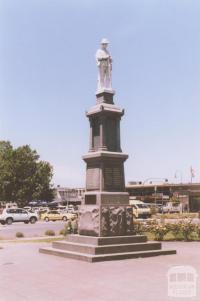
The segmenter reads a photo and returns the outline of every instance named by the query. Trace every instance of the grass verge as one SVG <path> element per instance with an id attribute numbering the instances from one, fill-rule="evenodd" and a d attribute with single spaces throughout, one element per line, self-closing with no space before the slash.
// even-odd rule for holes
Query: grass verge
<path id="1" fill-rule="evenodd" d="M 65 238 L 58 236 L 60 237 L 54 237 L 40 238 L 24 239 L 21 238 L 19 241 L 19 239 L 7 240 L 1 240 L 0 243 L 28 243 L 50 243 L 54 241 L 62 240 Z"/>

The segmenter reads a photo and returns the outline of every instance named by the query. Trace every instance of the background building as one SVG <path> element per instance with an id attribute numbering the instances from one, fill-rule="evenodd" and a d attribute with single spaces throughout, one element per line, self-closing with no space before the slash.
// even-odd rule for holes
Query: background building
<path id="1" fill-rule="evenodd" d="M 150 183 L 146 184 L 141 182 L 129 182 L 126 189 L 130 196 L 134 197 L 139 200 L 149 203 L 155 203 L 162 204 L 168 202 L 171 198 L 176 199 L 182 203 L 184 208 L 188 207 L 191 212 L 200 211 L 200 183 L 186 183 L 174 184 L 166 182 L 162 183 Z"/>
<path id="2" fill-rule="evenodd" d="M 129 193 L 130 197 L 149 203 L 165 204 L 173 198 L 179 201 L 183 204 L 183 208 L 192 212 L 200 211 L 200 183 L 185 183 L 175 184 L 166 182 L 162 183 L 151 183 L 133 182 L 129 182 L 126 186 L 126 191 Z M 84 197 L 85 189 L 83 188 L 70 188 L 57 186 L 55 190 L 56 194 L 55 200 L 62 204 L 70 204 L 79 205 Z"/>
<path id="3" fill-rule="evenodd" d="M 57 202 L 66 205 L 71 204 L 76 205 L 80 205 L 84 195 L 85 189 L 83 188 L 73 188 L 61 187 L 58 185 L 55 190 L 55 196 L 56 194 L 55 201 Z"/>

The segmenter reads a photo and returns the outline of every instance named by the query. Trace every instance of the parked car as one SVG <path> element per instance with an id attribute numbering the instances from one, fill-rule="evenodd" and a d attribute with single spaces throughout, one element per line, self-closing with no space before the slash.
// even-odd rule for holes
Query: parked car
<path id="1" fill-rule="evenodd" d="M 75 206 L 74 205 L 70 205 L 68 206 L 58 206 L 57 210 L 62 213 L 63 212 L 73 213 L 77 213 L 77 210 L 75 210 Z"/>
<path id="2" fill-rule="evenodd" d="M 25 209 L 25 210 L 30 212 L 31 210 L 33 213 L 32 207 L 27 206 L 22 208 Z"/>
<path id="3" fill-rule="evenodd" d="M 30 222 L 30 223 L 34 224 L 38 219 L 38 217 L 36 213 L 33 213 L 21 208 L 14 209 L 12 208 L 10 209 L 4 209 L 0 215 L 0 223 L 3 224 L 7 224 L 9 225 L 13 223 L 14 222 L 23 222 L 27 224 Z"/>
<path id="4" fill-rule="evenodd" d="M 151 217 L 151 211 L 150 207 L 141 201 L 137 200 L 131 201 L 130 202 L 131 207 L 132 205 L 133 210 L 133 214 L 134 218 L 147 218 Z"/>
<path id="5" fill-rule="evenodd" d="M 73 205 L 69 205 L 67 209 L 69 211 L 67 212 L 74 213 L 75 211 L 75 209 Z"/>
<path id="6" fill-rule="evenodd" d="M 162 211 L 163 209 L 163 213 L 180 213 L 181 211 L 181 205 L 179 204 L 173 204 L 172 202 L 168 202 L 164 207 L 163 205 Z"/>
<path id="7" fill-rule="evenodd" d="M 51 221 L 55 221 L 60 220 L 67 221 L 67 220 L 76 218 L 76 214 L 66 212 L 62 212 L 62 213 L 56 210 L 51 210 L 41 215 L 41 219 L 47 221 L 45 222 Z"/>
<path id="8" fill-rule="evenodd" d="M 162 213 L 163 204 L 162 206 L 162 204 L 148 203 L 145 202 L 145 204 L 149 206 L 151 211 L 151 213 L 152 215 L 158 213 Z"/>

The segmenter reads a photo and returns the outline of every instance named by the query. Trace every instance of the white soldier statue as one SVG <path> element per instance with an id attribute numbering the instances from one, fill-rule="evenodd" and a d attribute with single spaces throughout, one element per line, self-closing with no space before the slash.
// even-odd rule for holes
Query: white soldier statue
<path id="1" fill-rule="evenodd" d="M 107 49 L 109 42 L 107 39 L 103 38 L 101 41 L 101 48 L 97 50 L 96 55 L 96 61 L 98 68 L 98 83 L 97 92 L 105 89 L 106 90 L 111 90 L 112 92 L 112 58 L 108 50 Z"/>

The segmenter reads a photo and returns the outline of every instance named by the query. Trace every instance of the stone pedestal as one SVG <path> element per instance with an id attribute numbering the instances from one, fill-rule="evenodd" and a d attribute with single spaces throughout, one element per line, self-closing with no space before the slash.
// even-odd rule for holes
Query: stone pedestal
<path id="1" fill-rule="evenodd" d="M 120 139 L 120 122 L 121 118 L 124 114 L 124 110 L 115 105 L 113 99 L 114 91 L 101 90 L 96 96 L 96 105 L 91 108 L 85 115 L 89 118 L 90 126 L 90 142 L 89 153 L 82 157 L 86 164 L 86 191 L 84 200 L 79 213 L 79 235 L 103 236 L 130 235 L 133 229 L 132 218 L 132 209 L 129 205 L 129 195 L 125 191 L 124 163 L 129 155 L 122 153 Z"/>

